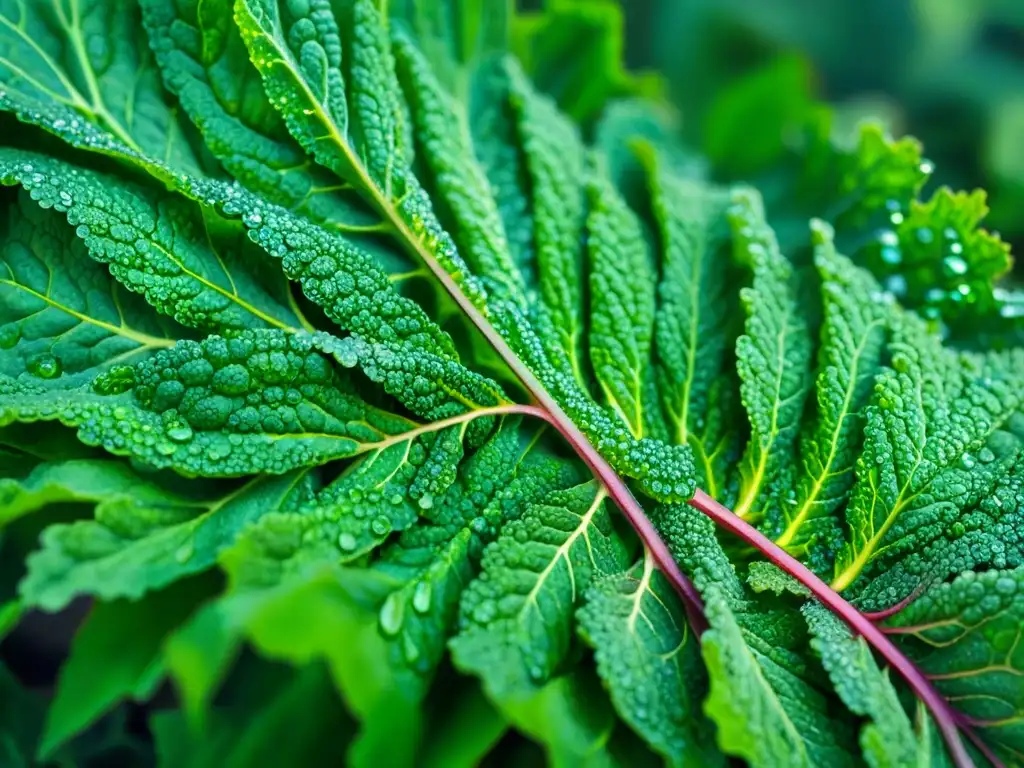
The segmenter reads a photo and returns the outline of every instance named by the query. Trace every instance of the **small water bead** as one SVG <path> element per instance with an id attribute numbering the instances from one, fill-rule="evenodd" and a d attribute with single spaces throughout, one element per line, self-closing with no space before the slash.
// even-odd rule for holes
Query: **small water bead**
<path id="1" fill-rule="evenodd" d="M 383 516 L 379 516 L 372 521 L 371 525 L 371 529 L 374 534 L 382 537 L 388 535 L 392 529 L 392 524 L 390 520 Z"/>
<path id="2" fill-rule="evenodd" d="M 403 655 L 407 663 L 414 666 L 421 656 L 421 652 L 414 640 L 408 635 L 404 635 L 402 643 L 403 651 Z"/>
<path id="3" fill-rule="evenodd" d="M 181 443 L 189 441 L 193 438 L 194 433 L 191 427 L 185 423 L 168 428 L 166 433 L 168 438 L 174 441 Z"/>
<path id="4" fill-rule="evenodd" d="M 415 611 L 421 614 L 425 614 L 430 610 L 432 599 L 433 588 L 431 583 L 427 581 L 421 581 L 416 586 L 413 594 L 412 605 Z"/>
<path id="5" fill-rule="evenodd" d="M 888 277 L 884 282 L 884 286 L 887 291 L 897 298 L 901 298 L 905 296 L 908 288 L 906 278 L 902 275 L 899 274 Z"/>
<path id="6" fill-rule="evenodd" d="M 899 266 L 903 260 L 902 252 L 898 248 L 892 247 L 883 247 L 880 252 L 880 257 L 883 263 L 892 266 Z"/>
<path id="7" fill-rule="evenodd" d="M 399 597 L 398 593 L 392 593 L 387 598 L 381 608 L 378 616 L 379 626 L 383 633 L 388 636 L 394 636 L 400 631 L 404 618 L 404 605 Z"/>
<path id="8" fill-rule="evenodd" d="M 1007 303 L 1000 307 L 999 313 L 1003 318 L 1012 319 L 1024 318 L 1024 303 L 1011 304 Z"/>
<path id="9" fill-rule="evenodd" d="M 29 372 L 36 377 L 44 379 L 52 379 L 61 375 L 62 371 L 62 365 L 60 359 L 51 354 L 47 353 L 34 356 L 28 361 L 27 366 Z"/>
<path id="10" fill-rule="evenodd" d="M 183 564 L 188 562 L 194 555 L 194 542 L 188 541 L 178 548 L 175 553 L 175 560 L 179 563 Z"/>
<path id="11" fill-rule="evenodd" d="M 944 270 L 948 276 L 963 276 L 968 272 L 969 266 L 965 260 L 961 257 L 956 255 L 950 255 L 945 258 L 943 262 Z"/>
<path id="12" fill-rule="evenodd" d="M 348 532 L 342 532 L 338 538 L 338 544 L 339 548 L 346 552 L 351 552 L 355 550 L 358 544 L 356 537 L 352 534 Z"/>

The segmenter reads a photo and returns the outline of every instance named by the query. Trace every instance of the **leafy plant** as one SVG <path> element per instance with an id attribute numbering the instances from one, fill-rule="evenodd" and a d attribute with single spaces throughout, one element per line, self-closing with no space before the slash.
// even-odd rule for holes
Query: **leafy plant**
<path id="1" fill-rule="evenodd" d="M 915 227 L 895 230 L 898 245 L 952 230 L 961 283 L 990 296 L 1010 257 L 997 237 L 979 229 L 979 198 L 945 191 L 918 202 L 925 168 L 915 144 L 866 127 L 855 147 L 835 146 L 822 131 L 768 193 L 790 200 L 777 236 L 753 187 L 719 187 L 675 138 L 663 106 L 635 99 L 609 103 L 589 136 L 530 77 L 550 77 L 550 49 L 523 68 L 507 41 L 573 24 L 574 14 L 527 22 L 489 4 L 322 2 L 103 3 L 0 3 L 0 180 L 5 185 L 0 370 L 4 560 L 18 564 L 0 628 L 10 630 L 24 613 L 60 611 L 85 596 L 94 604 L 72 644 L 43 725 L 4 720 L 4 749 L 24 765 L 75 749 L 121 699 L 145 700 L 154 753 L 164 765 L 287 763 L 343 751 L 351 765 L 477 764 L 482 758 L 537 762 L 536 744 L 553 765 L 719 765 L 736 756 L 755 766 L 1017 763 L 1023 754 L 1021 675 L 1023 351 L 942 341 L 953 322 L 998 323 L 999 303 L 901 307 L 890 281 L 927 281 L 936 257 L 924 247 L 906 272 L 863 267 L 836 249 L 906 210 Z M 632 90 L 618 66 L 585 95 L 548 85 L 581 118 L 593 116 L 593 98 Z"/>

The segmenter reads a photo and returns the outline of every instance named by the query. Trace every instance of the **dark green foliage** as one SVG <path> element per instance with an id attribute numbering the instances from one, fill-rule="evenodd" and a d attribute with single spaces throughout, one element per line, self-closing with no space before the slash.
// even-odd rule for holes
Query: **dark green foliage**
<path id="1" fill-rule="evenodd" d="M 135 759 L 165 766 L 333 764 L 380 766 L 507 764 L 723 766 L 736 757 L 758 767 L 941 764 L 946 757 L 928 711 L 793 575 L 718 537 L 710 520 L 685 504 L 702 488 L 868 611 L 909 603 L 886 628 L 979 732 L 986 748 L 1011 763 L 1021 756 L 1018 642 L 1023 544 L 1024 355 L 1005 328 L 1007 246 L 979 226 L 985 212 L 981 194 L 920 193 L 928 171 L 917 144 L 866 126 L 851 146 L 836 144 L 822 115 L 764 188 L 726 185 L 680 143 L 665 105 L 632 97 L 657 89 L 621 68 L 618 7 L 603 0 L 553 0 L 544 13 L 517 15 L 502 4 L 475 2 L 59 0 L 51 5 L 0 0 L 0 588 L 0 637 L 13 645 L 38 616 L 92 602 L 64 660 L 49 707 L 0 666 L 0 761 Z M 766 101 L 760 80 L 719 106 L 711 161 L 725 167 L 747 128 L 736 121 Z M 704 603 L 682 603 L 651 533 L 620 516 L 644 508 Z M 775 139 L 732 157 L 744 169 L 789 152 Z M 124 727 L 125 701 L 137 701 L 147 737 Z M 594 41 L 587 58 L 566 65 L 571 37 Z M 964 343 L 956 324 L 991 330 Z"/>

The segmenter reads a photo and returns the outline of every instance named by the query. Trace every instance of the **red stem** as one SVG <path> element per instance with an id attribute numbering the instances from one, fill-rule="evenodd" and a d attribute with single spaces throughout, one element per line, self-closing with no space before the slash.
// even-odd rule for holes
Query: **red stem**
<path id="1" fill-rule="evenodd" d="M 455 302 L 519 379 L 536 404 L 534 414 L 550 423 L 566 440 L 605 487 L 612 499 L 630 523 L 662 572 L 682 598 L 689 622 L 699 634 L 706 626 L 701 598 L 696 588 L 675 562 L 668 548 L 622 479 L 593 446 L 548 391 L 496 330 L 484 314 L 463 292 L 457 282 L 433 256 L 402 219 L 393 216 L 385 205 L 380 211 L 392 220 L 407 242 Z"/>
<path id="2" fill-rule="evenodd" d="M 968 730 L 959 713 L 954 710 L 927 678 L 896 646 L 886 634 L 800 562 L 787 553 L 770 539 L 702 491 L 697 490 L 690 504 L 726 529 L 758 549 L 773 563 L 805 585 L 819 601 L 847 623 L 854 632 L 865 638 L 905 680 L 918 697 L 929 707 L 946 742 L 952 759 L 957 768 L 974 768 L 974 764 L 960 737 L 960 728 Z"/>
<path id="3" fill-rule="evenodd" d="M 683 599 L 688 621 L 698 636 L 707 628 L 702 599 L 692 582 L 680 569 L 667 546 L 623 480 L 594 449 L 578 429 L 568 430 L 547 410 L 537 405 L 521 405 L 513 407 L 515 412 L 531 415 L 545 420 L 563 436 L 586 463 L 592 472 L 605 487 L 610 497 L 619 508 L 635 530 L 659 568 Z"/>
<path id="4" fill-rule="evenodd" d="M 382 211 L 399 229 L 404 238 L 461 309 L 515 374 L 537 405 L 522 406 L 522 411 L 544 419 L 562 435 L 605 487 L 612 499 L 629 521 L 663 573 L 682 598 L 690 625 L 700 634 L 707 626 L 701 598 L 693 583 L 682 572 L 658 533 L 623 480 L 593 446 L 552 396 L 491 324 L 485 315 L 462 291 L 456 280 L 440 264 L 401 218 L 383 206 Z M 878 650 L 903 677 L 932 712 L 949 748 L 951 756 L 957 768 L 975 768 L 959 736 L 958 725 L 964 726 L 957 714 L 924 676 L 878 628 L 804 566 L 755 529 L 698 489 L 690 503 L 726 528 L 755 546 L 773 562 L 804 583 L 823 604 L 842 618 Z"/>
<path id="5" fill-rule="evenodd" d="M 873 622 L 880 622 L 898 613 L 908 606 L 920 596 L 924 591 L 923 585 L 919 585 L 910 594 L 894 605 L 882 610 L 873 612 L 861 612 L 864 617 Z"/>

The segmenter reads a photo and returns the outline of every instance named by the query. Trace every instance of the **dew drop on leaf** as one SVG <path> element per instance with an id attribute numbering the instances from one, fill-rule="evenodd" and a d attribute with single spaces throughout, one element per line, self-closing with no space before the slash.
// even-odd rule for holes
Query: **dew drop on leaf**
<path id="1" fill-rule="evenodd" d="M 188 562 L 192 557 L 194 553 L 194 546 L 192 541 L 188 541 L 178 548 L 175 553 L 175 560 L 179 563 L 183 564 Z"/>
<path id="2" fill-rule="evenodd" d="M 39 378 L 46 379 L 52 379 L 58 377 L 62 371 L 62 367 L 60 359 L 49 353 L 34 356 L 30 359 L 27 364 L 28 369 L 31 374 Z"/>
<path id="3" fill-rule="evenodd" d="M 338 536 L 338 545 L 343 551 L 350 552 L 356 549 L 357 545 L 357 541 L 354 535 L 345 531 Z"/>
<path id="4" fill-rule="evenodd" d="M 947 273 L 952 276 L 961 276 L 967 273 L 968 269 L 968 263 L 961 257 L 956 255 L 952 255 L 944 258 L 944 268 Z"/>
<path id="5" fill-rule="evenodd" d="M 426 581 L 421 581 L 416 587 L 413 594 L 412 603 L 414 610 L 421 614 L 427 613 L 430 609 L 432 597 L 432 586 L 430 582 Z"/>
<path id="6" fill-rule="evenodd" d="M 379 624 L 382 631 L 385 635 L 392 636 L 396 635 L 400 631 L 404 616 L 404 606 L 396 593 L 392 593 L 387 598 L 381 608 L 379 614 Z"/>
<path id="7" fill-rule="evenodd" d="M 418 661 L 421 655 L 420 649 L 409 635 L 403 637 L 403 654 L 407 663 L 414 664 Z"/>
<path id="8" fill-rule="evenodd" d="M 371 529 L 376 536 L 386 536 L 392 530 L 392 524 L 385 516 L 379 516 L 372 521 L 371 525 Z"/>
<path id="9" fill-rule="evenodd" d="M 192 439 L 193 435 L 193 430 L 186 423 L 169 428 L 167 431 L 167 436 L 172 440 L 178 442 L 186 442 Z"/>

